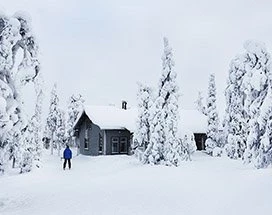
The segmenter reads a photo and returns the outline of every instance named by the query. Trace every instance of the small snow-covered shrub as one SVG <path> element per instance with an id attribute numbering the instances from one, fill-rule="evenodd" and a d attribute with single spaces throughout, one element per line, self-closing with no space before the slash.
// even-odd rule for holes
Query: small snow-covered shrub
<path id="1" fill-rule="evenodd" d="M 229 134 L 227 140 L 228 144 L 226 144 L 224 148 L 226 153 L 228 157 L 233 159 L 234 158 L 235 158 L 236 151 L 235 146 L 235 139 L 233 135 L 231 134 Z"/>
<path id="2" fill-rule="evenodd" d="M 206 153 L 210 155 L 214 154 L 213 153 L 213 150 L 216 146 L 216 142 L 210 138 L 207 138 L 206 142 L 205 140 L 206 149 Z"/>
<path id="3" fill-rule="evenodd" d="M 33 159 L 31 153 L 31 151 L 30 153 L 27 149 L 23 154 L 23 157 L 21 163 L 21 172 L 19 173 L 23 173 L 30 172 L 32 168 L 33 163 Z"/>
<path id="4" fill-rule="evenodd" d="M 220 157 L 222 155 L 223 151 L 223 149 L 219 147 L 215 147 L 213 150 L 212 155 L 214 157 Z"/>
<path id="5" fill-rule="evenodd" d="M 142 147 L 138 147 L 134 150 L 133 151 L 133 152 L 135 156 L 139 161 L 144 162 L 143 155 L 144 155 L 144 151 Z"/>
<path id="6" fill-rule="evenodd" d="M 214 157 L 218 157 L 222 155 L 223 151 L 223 148 L 219 147 L 218 147 L 216 142 L 209 138 L 208 138 L 205 143 L 206 145 L 206 153 Z"/>
<path id="7" fill-rule="evenodd" d="M 191 162 L 191 156 L 197 149 L 193 134 L 185 134 L 183 138 L 183 139 L 178 140 L 181 141 L 181 147 L 182 155 L 184 160 L 190 160 Z"/>

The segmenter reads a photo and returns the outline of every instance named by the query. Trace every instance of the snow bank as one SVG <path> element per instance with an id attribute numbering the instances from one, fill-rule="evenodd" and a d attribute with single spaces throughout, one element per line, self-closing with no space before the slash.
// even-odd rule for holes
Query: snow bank
<path id="1" fill-rule="evenodd" d="M 183 215 L 215 215 L 268 214 L 272 211 L 271 196 L 272 188 L 271 169 L 257 170 L 244 165 L 239 161 L 231 160 L 227 158 L 214 158 L 197 151 L 192 157 L 193 162 L 184 162 L 178 167 L 174 167 L 143 165 L 131 156 L 106 156 L 92 157 L 82 156 L 74 157 L 72 161 L 72 170 L 63 171 L 59 157 L 46 155 L 44 159 L 44 167 L 28 174 L 12 176 L 0 177 L 0 215 L 28 215 L 32 214 L 47 215 L 72 215 L 76 214 L 85 215 L 96 214 L 105 215 L 109 214 L 128 215 L 156 215 L 160 214 Z"/>

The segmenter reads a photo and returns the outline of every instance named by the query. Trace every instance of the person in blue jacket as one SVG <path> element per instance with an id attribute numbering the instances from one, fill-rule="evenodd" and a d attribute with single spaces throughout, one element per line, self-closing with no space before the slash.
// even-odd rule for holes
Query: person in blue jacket
<path id="1" fill-rule="evenodd" d="M 71 168 L 71 162 L 72 156 L 72 152 L 69 147 L 70 146 L 66 145 L 66 149 L 64 150 L 63 155 L 64 161 L 63 168 L 65 171 L 67 160 L 68 162 L 68 166 L 70 170 Z"/>

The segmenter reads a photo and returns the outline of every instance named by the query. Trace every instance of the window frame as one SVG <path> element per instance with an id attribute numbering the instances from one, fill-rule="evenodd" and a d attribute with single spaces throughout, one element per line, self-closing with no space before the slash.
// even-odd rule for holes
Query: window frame
<path id="1" fill-rule="evenodd" d="M 111 150 L 112 154 L 119 154 L 120 153 L 119 150 L 119 141 L 120 143 L 119 137 L 114 136 L 116 137 L 111 137 Z M 114 150 L 115 146 L 114 148 L 114 144 L 116 144 L 116 150 Z M 116 141 L 113 140 L 116 139 Z"/>
<path id="2" fill-rule="evenodd" d="M 119 153 L 122 154 L 128 153 L 128 147 L 127 149 L 128 143 L 128 138 L 125 136 L 123 136 L 119 138 Z M 124 144 L 124 151 L 120 151 L 122 150 L 122 144 Z M 125 140 L 122 140 L 123 139 Z"/>
<path id="3" fill-rule="evenodd" d="M 84 148 L 85 150 L 89 150 L 89 145 L 90 141 L 89 143 L 90 137 L 89 136 L 89 132 L 91 129 L 91 124 L 89 124 L 86 120 L 85 124 L 85 128 L 84 141 Z"/>
<path id="4" fill-rule="evenodd" d="M 103 147 L 104 143 L 103 145 L 103 139 L 102 134 L 99 133 L 99 138 L 98 142 L 99 140 L 98 144 L 98 148 L 99 154 L 103 154 Z"/>

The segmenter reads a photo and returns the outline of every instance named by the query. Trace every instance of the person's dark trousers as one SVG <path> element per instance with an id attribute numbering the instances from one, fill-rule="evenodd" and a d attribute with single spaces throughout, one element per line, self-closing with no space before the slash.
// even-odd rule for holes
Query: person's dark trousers
<path id="1" fill-rule="evenodd" d="M 68 160 L 68 166 L 70 170 L 71 168 L 71 159 L 64 159 L 63 169 L 67 168 L 66 167 L 66 164 Z"/>

